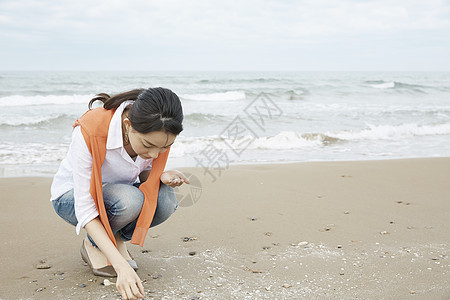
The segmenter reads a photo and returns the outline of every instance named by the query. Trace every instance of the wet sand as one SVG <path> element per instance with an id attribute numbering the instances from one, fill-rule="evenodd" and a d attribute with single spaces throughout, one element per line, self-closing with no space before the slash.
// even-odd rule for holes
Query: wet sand
<path id="1" fill-rule="evenodd" d="M 294 164 L 233 166 L 222 172 L 215 182 L 201 169 L 179 169 L 199 178 L 198 189 L 186 187 L 178 191 L 180 198 L 184 197 L 177 212 L 167 221 L 149 231 L 144 247 L 130 245 L 129 249 L 140 267 L 138 274 L 144 282 L 147 299 L 450 299 L 450 158 L 378 161 L 298 163 Z M 94 276 L 80 258 L 79 249 L 84 235 L 77 236 L 73 227 L 60 219 L 54 212 L 49 199 L 50 178 L 0 178 L 1 211 L 0 299 L 119 299 L 115 286 L 101 286 L 104 278 Z M 47 265 L 48 269 L 36 269 L 37 265 Z M 195 203 L 190 202 L 188 195 L 194 196 Z"/>

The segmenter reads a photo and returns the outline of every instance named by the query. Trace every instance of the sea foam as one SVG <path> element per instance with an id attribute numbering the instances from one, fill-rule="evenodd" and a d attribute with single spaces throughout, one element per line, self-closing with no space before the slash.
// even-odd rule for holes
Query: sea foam
<path id="1" fill-rule="evenodd" d="M 39 95 L 31 96 L 13 95 L 13 96 L 0 97 L 0 107 L 26 106 L 45 105 L 51 104 L 54 105 L 74 104 L 83 103 L 87 104 L 94 95 L 49 95 L 43 96 Z"/>
<path id="2" fill-rule="evenodd" d="M 209 93 L 187 94 L 180 94 L 180 98 L 185 100 L 198 101 L 232 101 L 241 100 L 246 98 L 245 92 L 241 91 L 226 91 L 228 92 L 214 93 Z"/>
<path id="3" fill-rule="evenodd" d="M 12 115 L 13 116 L 3 116 L 3 118 L 0 122 L 0 127 L 5 126 L 18 127 L 23 126 L 21 127 L 38 126 L 44 125 L 46 124 L 51 125 L 68 118 L 72 120 L 77 119 L 73 116 L 69 116 L 68 114 L 58 114 L 56 115 L 50 115 L 28 116 L 20 116 L 20 117 Z"/>
<path id="4" fill-rule="evenodd" d="M 334 133 L 331 132 L 325 133 L 329 136 L 348 141 L 357 140 L 382 140 L 405 139 L 411 138 L 415 136 L 423 136 L 446 135 L 450 135 L 450 123 L 446 123 L 442 124 L 430 125 L 406 124 L 396 126 L 390 125 L 371 125 L 367 128 L 362 130 L 356 130 L 352 131 L 348 130 Z"/>
<path id="5" fill-rule="evenodd" d="M 222 136 L 179 137 L 172 148 L 171 153 L 174 157 L 179 157 L 185 155 L 195 155 L 205 151 L 230 151 L 234 150 L 239 152 L 245 149 L 254 150 L 272 150 L 295 149 L 316 149 L 325 146 L 353 141 L 361 141 L 388 140 L 399 139 L 406 140 L 418 136 L 450 135 L 450 123 L 445 124 L 429 125 L 422 126 L 417 124 L 407 124 L 396 126 L 370 126 L 366 129 L 353 131 L 345 130 L 333 132 L 313 133 L 302 133 L 291 131 L 283 131 L 271 136 L 254 137 L 249 135 L 244 135 L 233 138 L 226 138 Z M 232 145 L 240 145 L 237 147 Z"/>

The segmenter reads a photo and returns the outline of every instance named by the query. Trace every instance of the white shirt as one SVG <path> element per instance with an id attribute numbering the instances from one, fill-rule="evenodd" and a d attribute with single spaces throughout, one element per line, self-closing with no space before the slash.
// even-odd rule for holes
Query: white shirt
<path id="1" fill-rule="evenodd" d="M 77 126 L 73 131 L 72 136 L 72 140 L 67 154 L 54 177 L 51 189 L 51 201 L 55 199 L 74 188 L 75 212 L 78 223 L 76 227 L 77 234 L 79 234 L 81 229 L 90 221 L 99 215 L 92 197 L 89 191 L 90 185 L 92 166 L 92 158 L 82 134 L 80 126 Z M 132 184 L 136 182 L 140 173 L 145 170 L 151 170 L 152 159 L 145 160 L 138 156 L 133 160 L 128 154 L 123 146 L 122 131 L 122 115 L 123 111 L 127 105 L 133 103 L 133 101 L 125 101 L 119 106 L 114 114 L 109 127 L 106 148 L 106 156 L 101 169 L 102 173 L 102 182 L 115 183 Z"/>

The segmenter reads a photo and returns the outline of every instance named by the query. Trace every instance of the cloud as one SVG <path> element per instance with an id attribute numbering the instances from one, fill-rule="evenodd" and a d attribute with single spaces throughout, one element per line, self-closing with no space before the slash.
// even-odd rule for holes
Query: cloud
<path id="1" fill-rule="evenodd" d="M 187 56 L 216 52 L 218 58 L 226 56 L 231 52 L 258 51 L 282 55 L 285 48 L 293 53 L 303 48 L 334 45 L 339 46 L 340 41 L 345 41 L 350 46 L 367 44 L 381 40 L 389 44 L 399 40 L 415 39 L 427 43 L 432 35 L 435 46 L 449 47 L 444 40 L 450 33 L 450 5 L 449 1 L 427 0 L 394 1 L 382 0 L 363 1 L 349 0 L 339 1 L 329 0 L 271 1 L 253 0 L 243 1 L 169 0 L 163 1 L 141 0 L 89 0 L 67 1 L 39 0 L 2 0 L 0 4 L 0 38 L 11 48 L 27 45 L 41 49 L 52 45 L 52 51 L 80 47 L 80 51 L 88 51 L 89 46 L 119 54 L 127 50 L 140 56 L 144 52 L 160 57 L 183 50 Z"/>
<path id="2" fill-rule="evenodd" d="M 389 33 L 407 30 L 430 30 L 449 29 L 450 21 L 450 6 L 447 2 L 431 0 L 427 1 L 333 1 L 327 0 L 305 1 L 236 1 L 207 1 L 203 0 L 181 1 L 151 1 L 145 0 L 123 1 L 116 0 L 102 1 L 90 1 L 86 0 L 72 1 L 30 0 L 1 1 L 0 8 L 3 13 L 0 23 L 21 30 L 57 32 L 69 31 L 90 36 L 95 35 L 156 36 L 172 38 L 203 40 L 222 38 L 240 40 L 264 38 L 274 39 L 281 37 L 289 39 L 308 38 L 314 39 L 324 37 L 370 33 Z"/>

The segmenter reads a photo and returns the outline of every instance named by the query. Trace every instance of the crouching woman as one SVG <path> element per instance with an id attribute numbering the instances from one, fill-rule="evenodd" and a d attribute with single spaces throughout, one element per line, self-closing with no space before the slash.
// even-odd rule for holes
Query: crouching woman
<path id="1" fill-rule="evenodd" d="M 174 170 L 164 171 L 170 148 L 178 135 L 182 130 L 183 113 L 181 103 L 176 94 L 165 88 L 134 89 L 111 97 L 106 94 L 99 94 L 90 101 L 88 111 L 75 122 L 70 147 L 53 180 L 51 191 L 51 200 L 56 213 L 67 222 L 75 226 L 78 235 L 83 227 L 88 233 L 81 246 L 81 258 L 88 264 L 95 275 L 104 276 L 117 276 L 117 288 L 124 299 L 144 298 L 144 290 L 141 281 L 135 271 L 138 266 L 128 251 L 125 242 L 129 241 L 142 246 L 148 229 L 163 222 L 176 210 L 178 203 L 173 188 L 189 181 L 181 172 Z M 91 109 L 93 103 L 98 100 L 103 102 L 103 107 Z"/>

